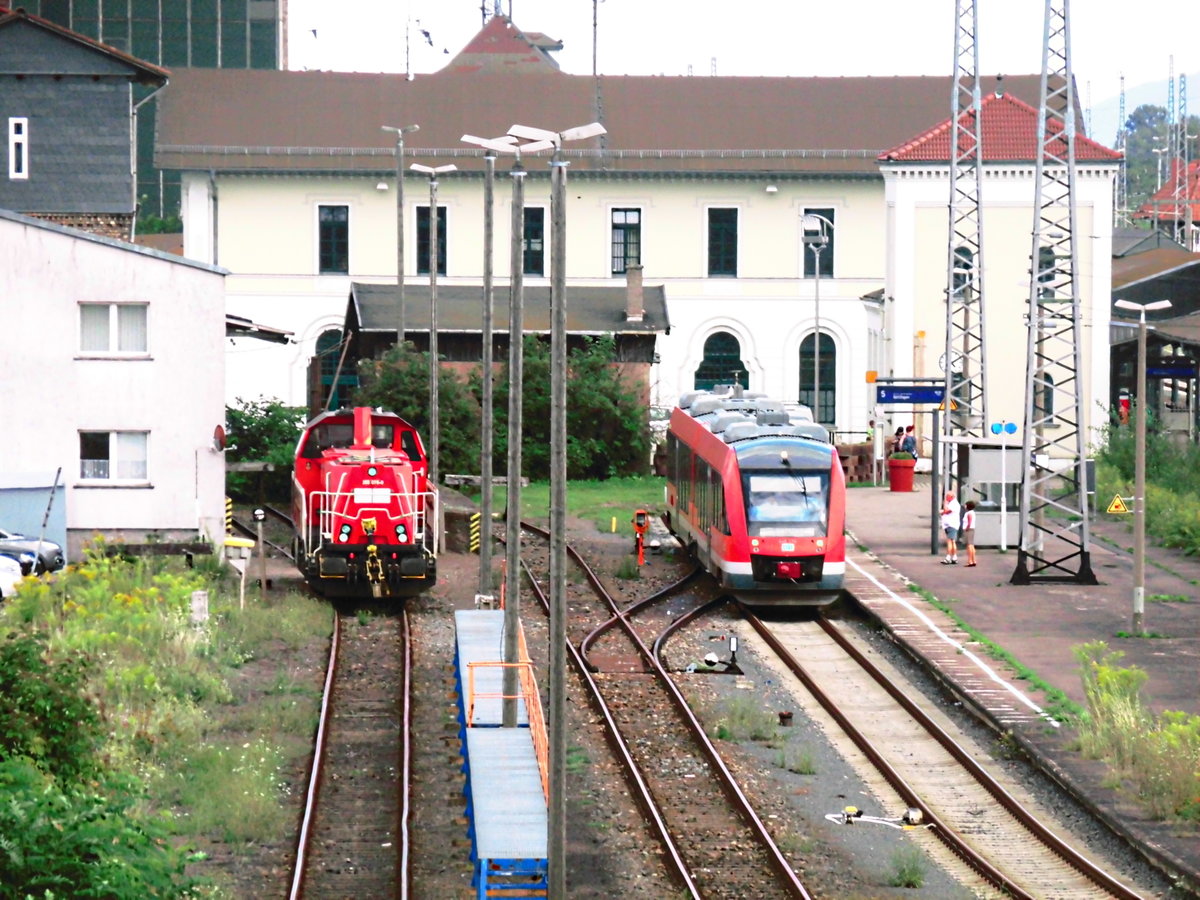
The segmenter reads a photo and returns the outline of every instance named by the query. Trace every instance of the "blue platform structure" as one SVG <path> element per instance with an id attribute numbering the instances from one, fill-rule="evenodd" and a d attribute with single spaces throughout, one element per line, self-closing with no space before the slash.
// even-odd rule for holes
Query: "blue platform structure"
<path id="1" fill-rule="evenodd" d="M 518 727 L 502 727 L 504 610 L 462 610 L 455 612 L 456 632 L 455 664 L 459 722 L 464 760 L 466 811 L 475 869 L 473 883 L 478 899 L 501 897 L 545 897 L 548 893 L 548 819 L 544 751 L 539 762 L 538 743 L 545 747 L 545 727 L 532 679 L 523 679 L 530 701 L 527 705 L 524 692 L 518 702 Z"/>

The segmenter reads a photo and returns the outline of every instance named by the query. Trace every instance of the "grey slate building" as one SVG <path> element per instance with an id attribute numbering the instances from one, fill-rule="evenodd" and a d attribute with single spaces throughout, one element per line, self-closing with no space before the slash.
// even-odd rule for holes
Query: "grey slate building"
<path id="1" fill-rule="evenodd" d="M 135 168 L 131 135 L 134 87 L 157 90 L 166 84 L 168 72 L 28 13 L 0 8 L 0 127 L 5 128 L 4 159 L 0 173 L 0 207 L 114 238 L 131 238 L 136 206 L 134 191 Z"/>
<path id="2" fill-rule="evenodd" d="M 128 54 L 161 67 L 272 69 L 286 67 L 286 0 L 87 0 L 20 0 L 24 10 Z M 156 105 L 149 102 L 139 113 L 137 139 L 138 167 L 138 196 L 141 215 L 168 216 L 179 214 L 179 179 L 177 173 L 162 173 L 153 166 Z M 135 100 L 141 101 L 147 92 L 135 93 Z"/>

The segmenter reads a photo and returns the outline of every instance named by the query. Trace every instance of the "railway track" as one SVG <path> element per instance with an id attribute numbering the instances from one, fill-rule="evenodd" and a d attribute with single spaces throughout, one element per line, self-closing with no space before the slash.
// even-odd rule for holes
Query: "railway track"
<path id="1" fill-rule="evenodd" d="M 978 761 L 979 752 L 963 745 L 927 708 L 911 699 L 917 694 L 872 663 L 839 626 L 828 620 L 766 624 L 744 609 L 748 623 L 865 756 L 906 806 L 919 810 L 930 831 L 997 896 L 1021 898 L 1136 898 L 1143 895 L 1112 876 L 1047 824 L 1049 813 L 1029 808 Z"/>
<path id="2" fill-rule="evenodd" d="M 407 898 L 410 890 L 409 842 L 411 745 L 411 651 L 407 613 L 356 616 L 338 612 L 336 621 L 289 898 Z"/>
<path id="3" fill-rule="evenodd" d="M 661 603 L 667 597 L 677 598 L 690 577 L 625 610 L 578 555 L 569 547 L 567 553 L 584 574 L 584 584 L 573 584 L 568 638 L 571 658 L 608 726 L 607 736 L 625 770 L 627 780 L 660 841 L 663 858 L 689 896 L 697 898 L 743 898 L 810 897 L 806 890 L 726 765 L 659 657 L 673 622 Z M 548 614 L 549 604 L 540 584 L 548 568 L 546 550 L 522 547 L 522 558 L 537 596 Z M 704 608 L 704 600 L 693 596 L 685 601 L 693 609 Z M 526 524 L 525 529 L 548 541 L 548 532 Z"/>

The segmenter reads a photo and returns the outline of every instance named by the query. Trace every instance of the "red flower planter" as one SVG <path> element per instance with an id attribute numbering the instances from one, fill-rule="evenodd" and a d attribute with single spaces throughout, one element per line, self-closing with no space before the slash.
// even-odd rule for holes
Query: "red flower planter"
<path id="1" fill-rule="evenodd" d="M 889 459 L 888 464 L 890 491 L 895 492 L 912 492 L 914 475 L 916 459 Z"/>

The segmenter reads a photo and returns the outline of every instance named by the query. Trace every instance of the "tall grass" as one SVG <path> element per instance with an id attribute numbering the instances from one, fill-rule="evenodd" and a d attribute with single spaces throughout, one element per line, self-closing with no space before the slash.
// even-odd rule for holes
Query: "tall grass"
<path id="1" fill-rule="evenodd" d="M 1200 553 L 1200 446 L 1177 440 L 1157 432 L 1151 420 L 1146 443 L 1146 532 L 1162 545 L 1179 549 L 1189 554 Z M 1128 496 L 1133 493 L 1135 458 L 1135 435 L 1133 426 L 1118 426 L 1111 423 L 1105 428 L 1103 445 L 1097 450 L 1097 492 L 1100 499 L 1105 500 L 1117 494 Z"/>
<path id="2" fill-rule="evenodd" d="M 243 610 L 227 579 L 161 559 L 131 560 L 108 554 L 102 544 L 87 552 L 84 561 L 48 578 L 28 579 L 0 610 L 0 632 L 36 632 L 48 635 L 49 653 L 59 657 L 82 657 L 96 661 L 87 687 L 106 723 L 105 757 L 111 766 L 144 780 L 153 806 L 180 810 L 177 826 L 185 833 L 200 834 L 216 829 L 225 840 L 266 840 L 277 838 L 287 819 L 282 807 L 281 766 L 306 745 L 316 708 L 315 690 L 295 685 L 287 672 L 277 672 L 274 686 L 239 685 L 238 672 L 253 660 L 268 660 L 281 648 L 294 648 L 329 635 L 331 616 L 327 606 L 297 595 L 270 602 L 249 602 Z M 208 590 L 210 614 L 207 623 L 191 621 L 191 594 Z"/>
<path id="3" fill-rule="evenodd" d="M 1127 784 L 1148 814 L 1158 818 L 1200 821 L 1200 716 L 1168 710 L 1158 717 L 1143 705 L 1140 692 L 1147 679 L 1146 672 L 1136 667 L 1117 667 L 1124 653 L 1110 650 L 1104 642 L 1093 642 L 1072 648 L 1080 665 L 1088 709 L 1079 722 L 1080 746 L 1085 755 L 1106 761 L 1118 783 Z"/>
<path id="4" fill-rule="evenodd" d="M 654 516 L 664 509 L 665 478 L 653 476 L 606 479 L 602 481 L 571 481 L 567 488 L 568 515 L 593 522 L 599 531 L 608 532 L 612 530 L 614 518 L 617 532 L 631 535 L 631 521 L 636 510 L 645 509 Z M 534 482 L 523 488 L 521 494 L 522 517 L 533 520 L 546 520 L 549 515 L 550 486 L 548 482 Z M 501 486 L 494 490 L 493 509 L 505 510 L 507 501 L 506 488 Z"/>

